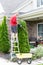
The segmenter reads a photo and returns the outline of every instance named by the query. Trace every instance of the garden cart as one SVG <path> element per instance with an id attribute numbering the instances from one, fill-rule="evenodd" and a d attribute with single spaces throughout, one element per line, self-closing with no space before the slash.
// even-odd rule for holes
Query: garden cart
<path id="1" fill-rule="evenodd" d="M 30 53 L 18 53 L 17 55 L 16 53 L 17 63 L 20 64 L 24 61 L 22 60 L 26 60 L 28 64 L 30 64 L 32 60 L 32 54 Z"/>

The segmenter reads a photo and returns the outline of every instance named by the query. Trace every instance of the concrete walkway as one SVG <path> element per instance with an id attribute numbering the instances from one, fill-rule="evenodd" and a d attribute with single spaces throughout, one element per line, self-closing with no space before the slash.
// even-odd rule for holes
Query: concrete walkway
<path id="1" fill-rule="evenodd" d="M 18 63 L 16 62 L 12 62 L 9 60 L 7 60 L 11 57 L 10 56 L 9 54 L 2 55 L 4 54 L 0 54 L 0 65 L 18 65 Z M 22 64 L 20 65 L 35 65 L 43 63 L 43 58 L 40 58 L 42 59 L 38 59 L 33 61 L 32 62 L 31 64 L 27 64 L 27 62 L 22 62 Z"/>
<path id="2" fill-rule="evenodd" d="M 8 60 L 1 57 L 0 58 L 0 65 L 18 65 L 17 62 L 12 62 Z M 27 64 L 27 62 L 24 62 L 20 65 L 36 65 L 42 63 L 43 63 L 43 60 L 38 60 L 40 59 L 32 61 L 32 63 L 31 64 Z"/>

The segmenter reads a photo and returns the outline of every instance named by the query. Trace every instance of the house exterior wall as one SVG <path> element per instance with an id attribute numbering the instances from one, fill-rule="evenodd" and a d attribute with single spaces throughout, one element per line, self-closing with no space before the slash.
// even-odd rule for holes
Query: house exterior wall
<path id="1" fill-rule="evenodd" d="M 18 9 L 17 12 L 19 10 L 19 12 L 29 12 L 35 10 L 39 8 L 42 8 L 43 6 L 43 1 L 41 0 L 31 0 L 29 1 L 25 4 L 22 6 L 21 7 L 23 8 Z M 40 3 L 41 3 L 41 4 L 40 5 Z"/>
<path id="2" fill-rule="evenodd" d="M 37 9 L 37 0 L 29 0 L 31 1 L 27 2 L 26 6 L 25 6 L 19 11 L 22 12 L 26 12 L 31 11 L 35 9 Z"/>
<path id="3" fill-rule="evenodd" d="M 32 22 L 34 23 L 30 22 L 31 23 L 27 22 L 27 25 L 29 37 L 37 37 L 37 22 Z"/>
<path id="4" fill-rule="evenodd" d="M 43 23 L 43 20 L 38 20 L 40 21 L 34 21 L 26 22 L 27 24 L 28 31 L 29 37 L 33 37 L 37 38 L 37 24 L 39 23 Z"/>
<path id="5" fill-rule="evenodd" d="M 20 12 L 27 12 L 25 14 L 19 15 L 19 18 L 24 20 L 28 20 L 27 24 L 29 35 L 29 37 L 33 36 L 31 37 L 36 37 L 37 39 L 37 24 L 42 22 L 43 16 L 43 6 L 42 4 L 40 8 L 40 5 L 38 8 L 37 3 L 38 0 L 31 0 L 24 5 L 26 6 L 22 5 L 25 7 L 23 7 L 19 10 L 16 11 Z M 40 1 L 41 0 L 39 0 L 39 1 Z M 35 21 L 32 21 L 33 20 Z M 37 21 L 36 22 L 36 20 L 37 20 Z M 38 20 L 39 20 L 39 21 L 38 22 Z"/>

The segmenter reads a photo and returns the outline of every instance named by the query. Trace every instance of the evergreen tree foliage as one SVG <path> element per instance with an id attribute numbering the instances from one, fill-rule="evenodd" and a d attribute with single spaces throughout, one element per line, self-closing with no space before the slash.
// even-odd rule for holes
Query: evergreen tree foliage
<path id="1" fill-rule="evenodd" d="M 10 48 L 10 43 L 8 35 L 8 30 L 6 22 L 6 16 L 4 16 L 4 18 L 2 22 L 1 30 L 0 34 L 1 32 L 0 36 L 1 34 L 0 39 L 1 37 L 0 45 L 1 43 L 1 47 L 0 51 L 5 52 L 3 53 L 8 53 L 8 52 Z"/>
<path id="2" fill-rule="evenodd" d="M 1 36 L 2 32 L 2 25 L 0 23 L 0 53 L 2 49 L 2 34 Z"/>
<path id="3" fill-rule="evenodd" d="M 28 53 L 30 50 L 29 42 L 28 37 L 28 33 L 27 29 L 26 22 L 22 20 L 19 20 L 20 26 L 18 26 L 18 35 L 19 41 L 20 53 Z"/>

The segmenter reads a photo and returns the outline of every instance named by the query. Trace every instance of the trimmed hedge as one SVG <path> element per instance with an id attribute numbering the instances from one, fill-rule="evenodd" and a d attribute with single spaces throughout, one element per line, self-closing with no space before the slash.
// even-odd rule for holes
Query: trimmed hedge
<path id="1" fill-rule="evenodd" d="M 18 26 L 18 35 L 19 41 L 20 53 L 28 53 L 30 50 L 29 42 L 28 37 L 28 33 L 27 29 L 26 22 L 22 20 L 19 20 L 19 22 L 21 26 Z"/>
<path id="2" fill-rule="evenodd" d="M 2 22 L 2 25 L 0 27 L 0 31 L 1 29 L 0 34 L 0 51 L 5 53 L 9 53 L 8 52 L 10 48 L 10 43 L 8 35 L 8 31 L 6 21 L 6 17 L 4 15 L 4 18 Z"/>
<path id="3" fill-rule="evenodd" d="M 1 36 L 2 32 L 2 25 L 0 23 L 0 52 L 2 49 L 2 34 Z"/>

